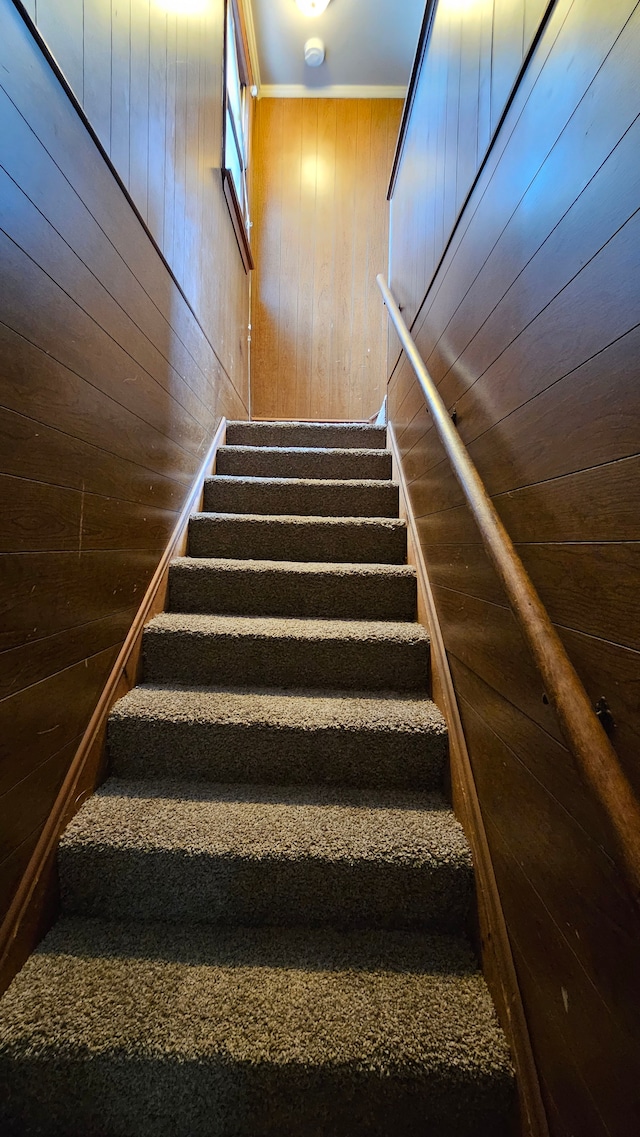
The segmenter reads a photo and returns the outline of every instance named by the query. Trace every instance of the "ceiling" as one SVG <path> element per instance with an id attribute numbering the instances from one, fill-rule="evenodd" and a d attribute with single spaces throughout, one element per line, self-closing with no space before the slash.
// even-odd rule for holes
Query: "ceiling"
<path id="1" fill-rule="evenodd" d="M 330 94 L 403 95 L 408 83 L 426 0 L 333 0 L 323 14 L 312 18 L 304 16 L 293 0 L 251 0 L 247 6 L 253 18 L 258 59 L 261 94 Z M 313 69 L 305 65 L 303 51 L 305 40 L 318 36 L 325 42 L 326 58 L 322 66 Z"/>

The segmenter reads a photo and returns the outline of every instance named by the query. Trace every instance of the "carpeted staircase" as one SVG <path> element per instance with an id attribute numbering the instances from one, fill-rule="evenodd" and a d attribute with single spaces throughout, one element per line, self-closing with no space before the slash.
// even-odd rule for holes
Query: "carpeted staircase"
<path id="1" fill-rule="evenodd" d="M 62 840 L 59 857 L 63 915 L 0 1002 L 0 1132 L 8 1137 L 424 1137 L 502 1137 L 513 1132 L 514 1084 L 509 1054 L 466 934 L 473 903 L 473 873 L 468 845 L 441 792 L 447 748 L 444 722 L 428 696 L 428 638 L 416 619 L 416 578 L 409 566 L 384 430 L 361 425 L 234 423 L 205 488 L 204 512 L 190 521 L 189 554 L 171 566 L 168 609 L 145 630 L 143 682 L 113 708 L 109 732 L 110 778 L 77 815 Z"/>

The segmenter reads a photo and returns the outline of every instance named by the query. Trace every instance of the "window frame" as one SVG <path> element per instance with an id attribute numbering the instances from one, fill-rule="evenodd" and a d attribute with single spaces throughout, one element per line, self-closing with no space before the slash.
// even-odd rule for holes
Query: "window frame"
<path id="1" fill-rule="evenodd" d="M 222 118 L 222 158 L 221 167 L 223 188 L 244 268 L 247 273 L 255 267 L 251 249 L 247 177 L 248 157 L 248 122 L 249 114 L 248 99 L 252 80 L 238 0 L 225 0 L 224 21 L 224 52 Z M 235 49 L 240 103 L 241 123 L 237 122 L 229 91 L 229 69 L 232 64 L 229 58 L 229 37 L 232 32 Z M 244 193 L 244 201 L 240 200 L 229 158 L 229 147 L 233 147 L 234 156 L 240 167 Z"/>

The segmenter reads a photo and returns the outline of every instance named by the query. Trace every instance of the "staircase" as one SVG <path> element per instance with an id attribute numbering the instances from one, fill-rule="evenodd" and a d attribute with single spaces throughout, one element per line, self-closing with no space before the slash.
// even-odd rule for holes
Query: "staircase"
<path id="1" fill-rule="evenodd" d="M 474 901 L 470 851 L 441 791 L 446 757 L 446 727 L 428 695 L 429 640 L 416 619 L 416 578 L 406 560 L 406 537 L 383 430 L 360 425 L 232 423 L 205 490 L 204 511 L 190 521 L 189 555 L 171 564 L 168 609 L 144 631 L 143 682 L 113 708 L 109 731 L 110 778 L 79 812 L 62 839 L 59 857 L 63 915 L 0 1002 L 0 1131 L 8 1137 L 398 1137 L 500 1137 L 513 1132 L 513 1072 L 489 995 L 465 935 Z"/>

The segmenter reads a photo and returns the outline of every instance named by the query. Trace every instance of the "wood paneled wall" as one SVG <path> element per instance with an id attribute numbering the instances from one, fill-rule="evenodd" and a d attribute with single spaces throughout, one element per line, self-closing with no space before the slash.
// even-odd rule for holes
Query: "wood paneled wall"
<path id="1" fill-rule="evenodd" d="M 537 30 L 549 0 L 442 0 L 436 3 L 431 32 L 404 143 L 401 167 L 394 189 L 391 210 L 402 222 L 394 227 L 389 281 L 407 322 L 412 323 L 505 106 L 526 53 Z"/>
<path id="2" fill-rule="evenodd" d="M 177 6 L 158 0 L 30 0 L 31 14 L 140 212 L 211 339 L 224 367 L 248 401 L 248 378 L 246 366 L 248 311 L 246 276 L 235 263 L 239 256 L 221 184 L 222 117 L 220 110 L 222 84 L 224 0 L 210 0 L 194 15 L 177 15 Z"/>
<path id="3" fill-rule="evenodd" d="M 252 287 L 252 413 L 255 417 L 363 419 L 377 412 L 385 393 L 387 335 L 385 318 L 375 279 L 378 272 L 386 272 L 388 243 L 388 209 L 386 191 L 402 105 L 399 100 L 263 99 L 257 105 L 253 158 L 253 198 L 255 271 Z"/>
<path id="4" fill-rule="evenodd" d="M 614 718 L 612 740 L 632 784 L 640 791 L 640 599 L 640 406 L 639 391 L 640 231 L 640 107 L 636 66 L 640 47 L 640 11 L 635 0 L 557 0 L 438 271 L 424 283 L 413 328 L 418 344 L 501 515 L 594 704 L 604 695 Z M 403 360 L 391 375 L 391 411 L 444 633 L 553 1135 L 629 1137 L 640 1130 L 640 920 L 612 860 L 599 807 L 578 776 L 540 682 L 432 427 L 414 378 Z M 425 266 L 434 246 L 432 195 L 424 194 L 425 217 L 417 218 L 419 192 L 414 184 L 414 210 L 392 207 L 394 284 L 401 297 L 412 296 L 419 276 L 398 250 L 426 244 Z M 429 103 L 420 99 L 415 113 L 425 114 Z M 428 62 L 419 82 L 430 83 Z"/>
<path id="5" fill-rule="evenodd" d="M 198 323 L 82 121 L 11 0 L 0 0 L 0 723 L 0 921 L 19 880 L 221 416 L 246 417 L 246 376 L 236 357 L 231 375 L 221 361 L 231 356 L 230 335 L 217 340 L 216 324 Z M 247 310 L 247 285 L 227 213 L 205 215 L 203 192 L 202 243 L 211 249 L 219 231 L 219 251 L 208 268 L 212 287 L 227 286 Z M 198 122 L 198 90 L 189 103 Z M 238 326 L 245 315 L 239 310 L 229 325 Z M 185 215 L 195 208 L 190 196 Z"/>

